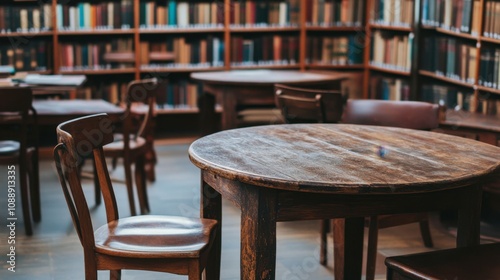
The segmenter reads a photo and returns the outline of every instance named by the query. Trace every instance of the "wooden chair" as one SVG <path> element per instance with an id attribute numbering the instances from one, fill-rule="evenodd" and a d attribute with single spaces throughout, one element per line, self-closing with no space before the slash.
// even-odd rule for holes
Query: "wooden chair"
<path id="1" fill-rule="evenodd" d="M 278 84 L 275 87 L 275 98 L 277 106 L 281 111 L 286 123 L 310 123 L 339 122 L 342 115 L 343 99 L 341 92 L 337 90 L 322 90 L 291 87 Z"/>
<path id="2" fill-rule="evenodd" d="M 500 276 L 500 243 L 493 243 L 470 247 L 465 247 L 401 256 L 397 256 L 386 258 L 385 263 L 387 267 L 387 279 L 406 279 L 410 280 L 427 279 L 498 279 Z"/>
<path id="3" fill-rule="evenodd" d="M 13 87 L 0 89 L 0 112 L 2 115 L 2 125 L 7 126 L 0 135 L 0 164 L 5 165 L 18 165 L 18 169 L 13 169 L 9 167 L 7 173 L 3 176 L 13 176 L 13 181 L 20 185 L 20 195 L 22 203 L 22 211 L 24 219 L 25 231 L 27 235 L 32 235 L 32 226 L 30 208 L 33 215 L 33 220 L 38 223 L 41 219 L 38 160 L 38 141 L 36 117 L 36 112 L 32 106 L 32 102 L 33 98 L 31 89 L 27 88 Z M 33 143 L 28 143 L 28 133 L 31 139 L 35 139 Z M 8 177 L 7 178 L 10 183 L 11 179 Z M 28 129 L 31 124 L 31 130 Z"/>
<path id="4" fill-rule="evenodd" d="M 387 126 L 424 130 L 430 130 L 438 127 L 439 121 L 439 106 L 425 102 L 409 101 L 364 100 L 348 100 L 344 109 L 344 113 L 342 119 L 342 123 L 370 125 Z M 378 229 L 392 227 L 410 223 L 419 222 L 421 234 L 426 247 L 432 247 L 433 243 L 430 233 L 427 213 L 414 213 L 410 214 L 386 215 L 373 216 L 366 220 L 365 226 L 369 227 L 368 248 L 367 257 L 366 280 L 374 280 L 377 249 Z M 327 260 L 326 255 L 326 235 L 329 228 L 329 220 L 323 220 L 321 227 L 321 252 L 320 261 L 324 266 Z"/>
<path id="5" fill-rule="evenodd" d="M 85 273 L 87 280 L 97 279 L 97 270 L 110 270 L 111 279 L 120 279 L 122 269 L 147 270 L 173 273 L 177 274 L 188 275 L 190 280 L 201 279 L 202 270 L 207 268 L 208 279 L 215 279 L 219 272 L 220 268 L 212 267 L 206 267 L 208 260 L 212 258 L 211 253 L 217 248 L 212 248 L 217 222 L 213 220 L 151 215 L 143 216 L 136 216 L 119 219 L 116 200 L 105 160 L 103 146 L 113 142 L 112 126 L 111 121 L 106 114 L 99 114 L 68 121 L 59 125 L 57 129 L 58 144 L 54 150 L 54 156 L 61 185 L 76 230 L 84 251 Z M 90 213 L 79 178 L 78 167 L 82 160 L 93 155 L 93 161 L 104 200 L 107 219 L 107 224 L 100 227 L 94 232 Z"/>
<path id="6" fill-rule="evenodd" d="M 132 175 L 132 164 L 134 164 L 134 174 L 141 214 L 147 214 L 150 210 L 147 193 L 145 163 L 147 153 L 153 149 L 153 144 L 150 135 L 154 115 L 157 84 L 157 80 L 153 78 L 131 82 L 127 87 L 126 108 L 122 125 L 122 133 L 115 136 L 116 141 L 109 144 L 104 147 L 104 152 L 106 157 L 111 157 L 115 161 L 118 157 L 123 159 L 125 175 L 125 179 L 128 195 L 131 214 L 136 216 Z M 132 106 L 134 102 L 146 103 L 149 109 L 145 112 L 138 129 L 133 132 L 133 127 L 137 127 L 135 115 L 132 111 Z M 99 195 L 98 189 L 95 194 Z"/>

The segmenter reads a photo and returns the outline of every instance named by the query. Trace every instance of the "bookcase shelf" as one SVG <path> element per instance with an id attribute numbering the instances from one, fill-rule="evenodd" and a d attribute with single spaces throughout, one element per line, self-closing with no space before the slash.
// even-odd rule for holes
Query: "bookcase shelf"
<path id="1" fill-rule="evenodd" d="M 259 69 L 263 68 L 270 69 L 299 69 L 301 66 L 298 64 L 287 64 L 289 65 L 281 64 L 271 64 L 267 65 L 231 65 L 230 69 L 233 70 L 253 69 Z"/>
<path id="2" fill-rule="evenodd" d="M 500 39 L 491 38 L 489 37 L 481 36 L 480 39 L 482 41 L 491 43 L 495 44 L 499 44 L 500 46 Z"/>
<path id="3" fill-rule="evenodd" d="M 479 36 L 476 36 L 466 33 L 459 32 L 446 29 L 442 28 L 436 28 L 436 31 L 439 33 L 464 39 L 472 40 L 477 41 L 479 38 Z"/>
<path id="4" fill-rule="evenodd" d="M 384 30 L 393 31 L 408 32 L 412 32 L 413 30 L 411 27 L 394 25 L 375 24 L 371 23 L 373 24 L 369 24 L 369 27 L 373 29 L 377 29 Z"/>
<path id="5" fill-rule="evenodd" d="M 284 27 L 231 27 L 229 28 L 230 32 L 235 33 L 239 33 L 250 32 L 248 33 L 255 32 L 296 32 L 300 31 L 300 27 L 290 27 L 286 26 Z"/>
<path id="6" fill-rule="evenodd" d="M 375 71 L 389 74 L 393 75 L 397 75 L 406 77 L 410 77 L 411 74 L 410 71 L 405 71 L 397 70 L 389 68 L 381 67 L 373 65 L 370 65 L 368 68 L 373 71 Z"/>
<path id="7" fill-rule="evenodd" d="M 24 37 L 29 38 L 34 37 L 53 36 L 54 32 L 52 31 L 41 31 L 39 32 L 16 32 L 4 33 L 0 33 L 0 37 Z"/>
<path id="8" fill-rule="evenodd" d="M 176 73 L 191 72 L 195 71 L 199 72 L 218 71 L 222 71 L 226 69 L 225 67 L 184 67 L 186 68 L 177 67 L 171 68 L 173 67 L 147 67 L 141 66 L 141 68 L 140 72 L 143 73 L 159 72 L 168 73 Z"/>
<path id="9" fill-rule="evenodd" d="M 146 28 L 142 29 L 142 28 L 139 30 L 140 34 L 172 34 L 193 33 L 212 33 L 223 32 L 225 31 L 224 27 L 212 27 L 208 28 Z"/>
<path id="10" fill-rule="evenodd" d="M 308 26 L 307 28 L 306 26 L 306 31 L 323 31 L 342 32 L 356 32 L 363 31 L 364 29 L 364 27 L 360 26 Z"/>
<path id="11" fill-rule="evenodd" d="M 478 90 L 479 90 L 495 94 L 496 95 L 500 95 L 500 89 L 496 89 L 483 86 L 477 86 Z"/>
<path id="12" fill-rule="evenodd" d="M 442 81 L 448 83 L 463 87 L 466 87 L 471 89 L 475 89 L 476 86 L 473 84 L 458 80 L 449 78 L 445 76 L 439 75 L 435 73 L 429 71 L 423 70 L 419 70 L 419 74 L 423 76 L 431 78 Z"/>
<path id="13" fill-rule="evenodd" d="M 104 30 L 96 29 L 94 30 L 77 30 L 73 31 L 63 30 L 58 30 L 58 35 L 61 36 L 66 36 L 85 35 L 131 35 L 135 34 L 135 31 L 133 30 L 112 29 L 108 30 L 102 29 Z"/>

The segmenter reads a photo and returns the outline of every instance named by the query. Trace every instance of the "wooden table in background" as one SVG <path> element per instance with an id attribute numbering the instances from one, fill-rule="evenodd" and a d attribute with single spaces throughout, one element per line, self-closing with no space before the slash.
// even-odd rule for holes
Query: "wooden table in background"
<path id="1" fill-rule="evenodd" d="M 237 106 L 275 106 L 274 87 L 275 84 L 284 84 L 294 86 L 326 86 L 330 89 L 340 89 L 340 82 L 349 78 L 348 74 L 333 72 L 301 71 L 295 70 L 291 71 L 277 70 L 236 70 L 234 71 L 200 72 L 191 74 L 192 79 L 202 82 L 204 95 L 200 99 L 199 103 L 201 119 L 203 120 L 202 129 L 204 134 L 208 134 L 217 130 L 213 126 L 215 122 L 215 105 L 216 101 L 222 106 L 221 125 L 221 130 L 235 128 L 237 120 Z"/>
<path id="2" fill-rule="evenodd" d="M 343 241 L 336 238 L 335 255 L 335 279 L 361 279 L 364 224 L 364 217 L 383 214 L 433 211 L 446 209 L 458 211 L 458 227 L 457 246 L 470 246 L 479 244 L 479 225 L 481 186 L 500 172 L 500 148 L 480 142 L 444 134 L 411 130 L 399 128 L 334 124 L 296 124 L 288 125 L 262 126 L 224 131 L 201 138 L 190 146 L 189 153 L 191 161 L 201 169 L 202 183 L 201 213 L 203 217 L 221 220 L 221 197 L 227 199 L 241 208 L 241 279 L 250 280 L 275 279 L 276 251 L 276 222 L 282 221 L 345 218 Z M 220 252 L 219 257 L 211 261 L 210 267 L 220 266 Z M 215 246 L 220 250 L 221 237 L 219 229 Z M 378 150 L 382 145 L 388 152 L 380 157 Z"/>

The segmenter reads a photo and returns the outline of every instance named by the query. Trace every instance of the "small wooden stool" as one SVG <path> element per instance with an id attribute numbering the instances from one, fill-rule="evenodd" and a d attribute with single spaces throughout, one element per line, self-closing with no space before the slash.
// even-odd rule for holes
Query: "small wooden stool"
<path id="1" fill-rule="evenodd" d="M 500 279 L 500 243 L 494 243 L 471 247 L 450 249 L 431 252 L 400 256 L 390 257 L 386 259 L 385 263 L 387 267 L 387 279 L 399 280 L 404 279 L 451 279 Z"/>

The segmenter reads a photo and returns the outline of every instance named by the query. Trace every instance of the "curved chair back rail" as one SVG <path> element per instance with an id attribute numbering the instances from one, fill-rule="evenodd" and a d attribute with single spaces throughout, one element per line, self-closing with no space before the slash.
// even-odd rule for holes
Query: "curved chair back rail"
<path id="1" fill-rule="evenodd" d="M 97 270 L 110 270 L 111 279 L 120 279 L 122 269 L 148 270 L 188 275 L 190 280 L 201 280 L 202 271 L 207 268 L 208 279 L 218 278 L 220 268 L 207 266 L 213 252 L 212 247 L 216 234 L 217 224 L 214 220 L 152 215 L 144 216 L 136 216 L 119 219 L 117 204 L 106 163 L 103 146 L 113 142 L 111 121 L 105 113 L 80 118 L 62 123 L 57 128 L 58 145 L 54 148 L 54 157 L 61 185 L 75 228 L 84 250 L 85 279 L 97 279 Z M 93 163 L 106 208 L 107 223 L 94 231 L 92 220 L 79 177 L 79 168 L 81 161 L 92 155 L 94 159 Z"/>
<path id="2" fill-rule="evenodd" d="M 305 88 L 292 87 L 284 85 L 278 84 L 275 87 L 275 101 L 277 106 L 282 112 L 283 116 L 288 123 L 301 122 L 330 122 L 332 123 L 340 121 L 342 115 L 343 101 L 343 97 L 340 90 L 324 90 Z"/>

